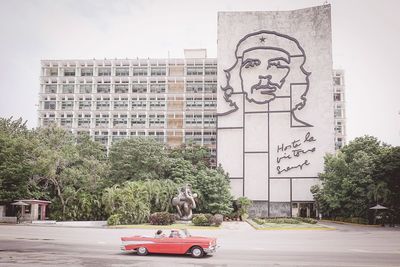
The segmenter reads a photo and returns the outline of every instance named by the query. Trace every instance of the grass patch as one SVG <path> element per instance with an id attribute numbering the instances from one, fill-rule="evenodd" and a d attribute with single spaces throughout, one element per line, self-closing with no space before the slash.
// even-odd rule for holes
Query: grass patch
<path id="1" fill-rule="evenodd" d="M 265 220 L 261 219 L 257 219 L 253 220 L 249 219 L 246 220 L 251 226 L 257 230 L 335 230 L 335 228 L 324 226 L 325 225 L 307 223 L 293 219 L 294 220 L 290 220 L 287 218 L 284 220 L 274 220 L 276 221 L 269 219 Z M 270 222 L 273 221 L 275 222 Z"/>
<path id="2" fill-rule="evenodd" d="M 142 224 L 130 225 L 122 225 L 108 226 L 108 228 L 119 229 L 187 229 L 208 230 L 217 230 L 221 228 L 218 226 L 196 226 L 191 223 L 188 224 L 181 224 L 161 225 Z"/>

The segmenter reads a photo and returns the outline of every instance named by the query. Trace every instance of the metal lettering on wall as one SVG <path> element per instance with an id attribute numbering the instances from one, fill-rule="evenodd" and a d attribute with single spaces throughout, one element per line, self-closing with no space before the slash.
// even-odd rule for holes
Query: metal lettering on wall
<path id="1" fill-rule="evenodd" d="M 316 141 L 312 134 L 313 126 L 302 117 L 302 112 L 307 103 L 307 96 L 310 86 L 309 77 L 312 73 L 305 69 L 306 54 L 297 39 L 274 31 L 262 30 L 244 36 L 236 45 L 234 65 L 224 70 L 226 82 L 221 88 L 225 102 L 223 106 L 218 108 L 218 116 L 224 117 L 237 112 L 241 113 L 243 124 L 243 142 L 246 143 L 245 128 L 255 127 L 250 120 L 246 120 L 246 116 L 253 114 L 265 114 L 265 118 L 268 122 L 268 149 L 262 152 L 256 152 L 268 154 L 268 177 L 270 177 L 270 168 L 274 167 L 278 175 L 284 174 L 293 170 L 301 171 L 307 168 L 311 163 L 307 157 L 317 150 Z M 271 120 L 277 116 L 283 116 L 289 123 L 288 128 L 301 128 L 308 129 L 306 134 L 302 132 L 293 132 L 292 136 L 297 136 L 292 140 L 271 141 L 270 131 L 281 131 L 285 129 L 275 129 L 271 127 Z M 243 160 L 246 153 L 255 153 L 247 150 L 243 143 Z M 276 156 L 276 160 L 271 158 L 271 150 Z M 270 146 L 281 143 L 275 148 Z M 246 165 L 243 161 L 243 169 L 245 169 Z M 246 174 L 243 170 L 243 179 Z"/>

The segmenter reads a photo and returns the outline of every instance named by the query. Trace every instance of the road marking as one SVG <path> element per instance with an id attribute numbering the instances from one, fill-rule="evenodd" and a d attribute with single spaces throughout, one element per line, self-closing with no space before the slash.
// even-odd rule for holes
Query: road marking
<path id="1" fill-rule="evenodd" d="M 357 252 L 365 253 L 369 253 L 372 252 L 367 250 L 361 249 L 349 249 L 350 251 Z"/>

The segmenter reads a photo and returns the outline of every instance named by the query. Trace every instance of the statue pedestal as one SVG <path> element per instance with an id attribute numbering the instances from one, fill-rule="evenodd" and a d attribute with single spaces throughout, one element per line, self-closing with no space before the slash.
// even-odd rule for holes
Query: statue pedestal
<path id="1" fill-rule="evenodd" d="M 186 221 L 182 220 L 176 220 L 176 222 L 174 223 L 179 224 L 190 224 L 193 222 L 190 220 Z"/>

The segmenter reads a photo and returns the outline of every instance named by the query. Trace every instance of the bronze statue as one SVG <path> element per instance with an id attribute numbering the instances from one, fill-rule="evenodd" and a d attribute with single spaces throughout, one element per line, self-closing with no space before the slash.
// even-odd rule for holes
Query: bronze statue
<path id="1" fill-rule="evenodd" d="M 193 216 L 192 209 L 196 209 L 196 205 L 195 198 L 197 198 L 197 194 L 196 193 L 192 193 L 192 188 L 190 184 L 187 184 L 179 189 L 178 190 L 178 194 L 177 196 L 173 198 L 171 202 L 174 207 L 176 207 L 179 216 L 181 220 L 191 220 Z"/>

